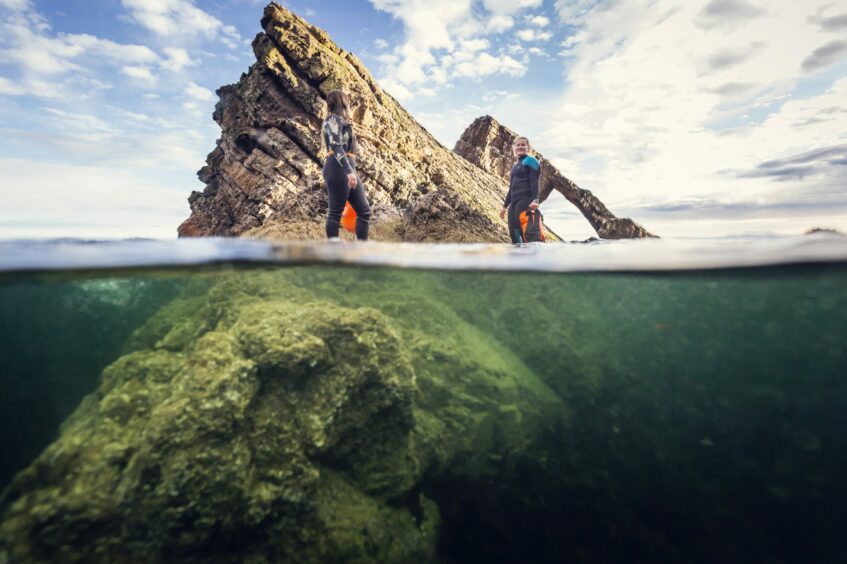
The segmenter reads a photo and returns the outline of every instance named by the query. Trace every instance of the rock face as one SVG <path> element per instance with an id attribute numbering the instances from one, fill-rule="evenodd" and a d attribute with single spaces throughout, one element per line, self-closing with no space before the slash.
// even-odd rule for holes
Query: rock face
<path id="1" fill-rule="evenodd" d="M 222 127 L 221 137 L 198 176 L 207 185 L 204 191 L 190 194 L 191 215 L 179 228 L 180 236 L 248 236 L 290 238 L 322 238 L 326 209 L 319 130 L 326 109 L 325 98 L 329 91 L 340 88 L 352 94 L 356 131 L 374 140 L 360 138 L 359 172 L 367 188 L 374 212 L 372 235 L 377 240 L 480 242 L 508 241 L 507 230 L 497 215 L 507 187 L 502 180 L 478 168 L 442 146 L 391 97 L 383 91 L 357 57 L 335 45 L 328 35 L 274 2 L 266 6 L 261 23 L 264 32 L 255 37 L 253 48 L 257 60 L 237 84 L 221 87 L 213 119 Z"/>
<path id="2" fill-rule="evenodd" d="M 103 372 L 100 385 L 62 427 L 60 436 L 25 470 L 18 474 L 0 500 L 0 562 L 281 562 L 433 562 L 441 517 L 437 505 L 420 489 L 424 476 L 492 475 L 502 471 L 503 458 L 525 452 L 542 421 L 563 412 L 562 401 L 507 349 L 482 335 L 436 297 L 414 293 L 416 280 L 406 281 L 401 295 L 386 290 L 378 308 L 356 306 L 356 297 L 367 299 L 367 288 L 404 286 L 378 271 L 356 275 L 357 292 L 339 283 L 350 271 L 297 269 L 271 272 L 248 272 L 195 283 L 133 334 L 122 356 Z"/>
<path id="3" fill-rule="evenodd" d="M 575 183 L 561 174 L 553 165 L 536 152 L 532 152 L 543 163 L 540 181 L 540 201 L 544 202 L 553 191 L 557 191 L 578 208 L 601 238 L 612 239 L 650 237 L 655 237 L 630 219 L 615 217 L 598 198 L 589 191 L 578 187 Z M 507 179 L 514 160 L 511 148 L 517 133 L 503 126 L 490 116 L 483 116 L 475 120 L 464 132 L 456 144 L 454 151 L 483 170 Z"/>

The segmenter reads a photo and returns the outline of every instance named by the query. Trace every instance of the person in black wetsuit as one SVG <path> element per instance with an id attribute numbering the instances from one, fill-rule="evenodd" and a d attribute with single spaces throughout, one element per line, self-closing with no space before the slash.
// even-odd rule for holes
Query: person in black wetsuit
<path id="1" fill-rule="evenodd" d="M 524 242 L 523 234 L 520 221 L 520 214 L 530 209 L 535 210 L 539 204 L 538 196 L 539 192 L 540 162 L 528 154 L 529 143 L 527 137 L 517 137 L 513 144 L 513 151 L 516 158 L 516 162 L 511 169 L 509 190 L 504 201 L 500 214 L 502 220 L 508 212 L 508 226 L 511 243 L 520 243 Z"/>
<path id="2" fill-rule="evenodd" d="M 323 171 L 323 176 L 327 187 L 328 201 L 328 214 L 326 224 L 326 236 L 331 239 L 338 238 L 340 221 L 345 205 L 349 201 L 357 215 L 355 229 L 357 240 L 367 240 L 371 213 L 370 205 L 363 185 L 356 172 L 355 154 L 357 150 L 357 143 L 351 122 L 351 105 L 349 96 L 344 91 L 334 90 L 327 95 L 328 114 L 322 125 L 322 135 L 323 143 L 327 150 Z"/>

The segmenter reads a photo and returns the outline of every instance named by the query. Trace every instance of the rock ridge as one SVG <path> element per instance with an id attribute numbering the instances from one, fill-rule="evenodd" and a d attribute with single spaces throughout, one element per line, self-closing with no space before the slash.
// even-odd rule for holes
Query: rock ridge
<path id="1" fill-rule="evenodd" d="M 179 236 L 242 236 L 290 238 L 322 238 L 326 206 L 321 167 L 319 130 L 326 107 L 325 96 L 332 89 L 343 88 L 354 98 L 353 119 L 360 142 L 358 169 L 366 186 L 374 214 L 372 235 L 376 240 L 479 242 L 507 242 L 507 231 L 497 215 L 506 188 L 502 180 L 479 169 L 440 144 L 394 98 L 382 90 L 358 58 L 335 45 L 327 34 L 278 4 L 270 2 L 261 21 L 263 30 L 252 43 L 256 61 L 236 84 L 220 87 L 213 118 L 222 128 L 221 136 L 198 175 L 207 188 L 190 196 L 191 215 L 179 228 Z"/>

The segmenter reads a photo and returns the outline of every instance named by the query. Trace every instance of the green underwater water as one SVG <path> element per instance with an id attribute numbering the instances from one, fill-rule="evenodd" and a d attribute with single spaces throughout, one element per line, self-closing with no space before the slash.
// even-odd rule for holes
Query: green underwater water
<path id="1" fill-rule="evenodd" d="M 836 264 L 684 273 L 564 274 L 416 271 L 402 269 L 318 266 L 149 270 L 97 275 L 7 276 L 0 283 L 0 412 L 3 418 L 0 556 L 78 561 L 158 558 L 205 561 L 339 560 L 352 561 L 833 562 L 845 554 L 847 442 L 844 420 L 847 397 L 847 269 Z M 181 415 L 159 424 L 198 394 L 216 395 L 203 383 L 192 393 L 191 375 L 233 366 L 244 367 L 236 390 L 219 389 L 232 403 L 183 411 L 198 419 L 207 408 L 219 422 L 235 409 L 240 415 L 212 434 L 191 429 L 193 441 L 209 441 L 202 454 L 171 468 L 164 439 L 189 426 Z M 157 461 L 155 474 L 132 476 L 133 494 L 122 493 L 118 501 L 67 501 L 90 482 L 114 479 L 114 492 L 125 488 L 140 452 Z M 204 486 L 199 459 L 251 484 L 216 498 L 222 485 Z M 267 438 L 304 432 L 296 452 Z M 162 506 L 161 525 L 120 524 L 136 511 L 155 521 Z M 343 388 L 322 388 L 325 374 L 327 387 L 365 373 L 374 378 Z M 123 449 L 114 468 L 100 469 L 111 445 Z M 168 513 L 179 496 L 188 497 L 177 516 Z M 293 414 L 290 424 L 275 421 L 277 409 Z M 143 442 L 151 427 L 161 434 L 161 442 Z M 268 478 L 294 460 L 295 471 Z M 90 511 L 84 525 L 63 525 Z M 316 408 L 338 400 L 336 411 Z M 244 449 L 246 461 L 226 454 Z M 194 495 L 216 500 L 206 508 Z M 298 542 L 278 541 L 281 530 Z"/>

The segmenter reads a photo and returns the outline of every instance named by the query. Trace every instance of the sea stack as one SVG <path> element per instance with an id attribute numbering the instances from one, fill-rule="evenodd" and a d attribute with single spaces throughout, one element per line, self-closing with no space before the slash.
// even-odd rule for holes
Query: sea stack
<path id="1" fill-rule="evenodd" d="M 445 242 L 507 242 L 507 231 L 498 214 L 507 186 L 503 180 L 473 165 L 439 143 L 392 97 L 384 91 L 355 55 L 338 47 L 326 33 L 274 2 L 265 7 L 261 32 L 252 43 L 256 61 L 237 83 L 220 88 L 213 118 L 222 128 L 221 136 L 199 175 L 207 188 L 190 196 L 191 215 L 179 228 L 180 236 L 246 236 L 287 239 L 322 239 L 326 208 L 319 132 L 326 106 L 325 97 L 332 89 L 346 89 L 355 101 L 354 118 L 363 132 L 380 142 L 361 141 L 358 168 L 374 210 L 372 236 L 373 240 Z"/>
<path id="2" fill-rule="evenodd" d="M 236 84 L 220 87 L 213 118 L 222 127 L 221 136 L 198 175 L 207 187 L 190 195 L 191 216 L 178 227 L 180 237 L 213 236 L 245 236 L 270 239 L 323 239 L 326 204 L 319 131 L 326 108 L 325 96 L 333 89 L 345 89 L 354 99 L 353 119 L 357 132 L 373 139 L 360 137 L 358 167 L 374 211 L 371 234 L 373 240 L 421 242 L 508 242 L 507 229 L 498 215 L 508 186 L 509 146 L 515 134 L 487 116 L 474 121 L 452 152 L 442 145 L 392 97 L 382 89 L 357 57 L 337 46 L 324 31 L 312 25 L 273 1 L 265 8 L 260 32 L 251 44 L 257 60 Z M 542 188 L 545 196 L 557 189 L 578 206 L 601 237 L 613 238 L 650 236 L 647 232 L 629 220 L 615 218 L 596 197 L 574 185 L 546 162 Z M 496 152 L 499 159 L 479 158 Z"/>
<path id="3" fill-rule="evenodd" d="M 618 218 L 591 192 L 581 188 L 565 176 L 538 152 L 532 152 L 542 163 L 540 182 L 540 201 L 544 202 L 554 191 L 560 193 L 581 212 L 601 238 L 614 239 L 656 237 L 628 218 Z M 490 116 L 483 116 L 475 120 L 464 132 L 454 147 L 455 152 L 488 173 L 507 179 L 513 162 L 511 147 L 518 133 L 500 124 Z"/>

